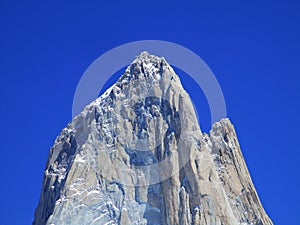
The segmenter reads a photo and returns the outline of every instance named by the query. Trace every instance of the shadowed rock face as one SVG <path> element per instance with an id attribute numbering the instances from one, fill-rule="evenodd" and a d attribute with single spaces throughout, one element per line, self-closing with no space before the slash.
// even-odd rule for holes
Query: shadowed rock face
<path id="1" fill-rule="evenodd" d="M 163 59 L 144 52 L 136 58 L 116 84 L 84 109 L 58 136 L 50 152 L 45 172 L 39 204 L 35 212 L 34 225 L 55 225 L 138 224 L 153 224 L 186 225 L 190 224 L 213 225 L 258 224 L 267 225 L 272 223 L 261 205 L 244 161 L 233 126 L 227 118 L 214 124 L 209 134 L 202 134 L 189 96 L 183 88 L 178 77 L 168 63 Z"/>

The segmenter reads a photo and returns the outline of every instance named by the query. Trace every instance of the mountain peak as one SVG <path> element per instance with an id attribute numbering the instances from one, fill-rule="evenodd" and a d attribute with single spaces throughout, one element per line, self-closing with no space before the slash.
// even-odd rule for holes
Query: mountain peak
<path id="1" fill-rule="evenodd" d="M 141 225 L 170 224 L 198 225 L 233 224 L 271 225 L 272 223 L 263 209 L 252 182 L 242 155 L 233 126 L 225 119 L 215 124 L 209 135 L 203 134 L 200 130 L 193 105 L 189 96 L 182 86 L 176 74 L 164 58 L 142 52 L 128 67 L 122 77 L 100 97 L 86 107 L 79 116 L 75 117 L 56 140 L 51 150 L 44 175 L 43 186 L 33 225 L 118 224 L 122 225 L 133 224 Z"/>
<path id="2" fill-rule="evenodd" d="M 133 62 L 133 63 L 137 62 L 135 63 L 139 63 L 143 62 L 146 63 L 153 62 L 151 63 L 161 62 L 163 58 L 164 57 L 159 57 L 155 55 L 153 55 L 146 51 L 142 51 L 139 55 L 136 56 L 134 61 Z"/>
<path id="3" fill-rule="evenodd" d="M 178 76 L 170 65 L 165 59 L 164 57 L 159 57 L 151 54 L 146 51 L 144 51 L 137 55 L 133 61 L 127 68 L 117 83 L 118 84 L 123 83 L 121 84 L 125 84 L 129 83 L 133 78 L 135 80 L 140 79 L 140 81 L 144 79 L 145 78 L 149 79 L 153 81 L 157 81 L 163 78 L 167 80 L 171 80 L 181 86 L 180 78 Z"/>

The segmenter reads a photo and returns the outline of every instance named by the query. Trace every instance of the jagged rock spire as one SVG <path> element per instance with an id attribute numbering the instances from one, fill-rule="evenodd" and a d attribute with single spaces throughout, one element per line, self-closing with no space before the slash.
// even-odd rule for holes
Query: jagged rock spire
<path id="1" fill-rule="evenodd" d="M 183 88 L 178 77 L 165 59 L 142 52 L 126 70 L 123 76 L 101 96 L 85 108 L 81 114 L 73 119 L 57 138 L 50 152 L 45 172 L 39 204 L 35 213 L 34 225 L 111 224 L 190 224 L 212 225 L 231 224 L 257 224 L 268 225 L 272 223 L 264 211 L 252 182 L 242 155 L 234 129 L 228 118 L 216 123 L 209 134 L 202 134 L 189 95 Z"/>

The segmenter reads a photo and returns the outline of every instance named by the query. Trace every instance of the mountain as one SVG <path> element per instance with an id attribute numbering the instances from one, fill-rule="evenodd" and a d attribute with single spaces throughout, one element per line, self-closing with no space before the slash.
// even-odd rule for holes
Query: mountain
<path id="1" fill-rule="evenodd" d="M 243 158 L 234 128 L 229 119 L 223 119 L 213 125 L 209 135 L 201 132 L 190 97 L 181 84 L 180 80 L 166 60 L 143 52 L 131 64 L 120 79 L 101 96 L 85 108 L 59 135 L 50 151 L 43 181 L 39 203 L 35 213 L 33 225 L 71 225 L 146 224 L 153 225 L 157 224 L 182 225 L 194 224 L 209 225 L 232 225 L 239 224 L 268 225 L 272 223 L 262 207 Z"/>

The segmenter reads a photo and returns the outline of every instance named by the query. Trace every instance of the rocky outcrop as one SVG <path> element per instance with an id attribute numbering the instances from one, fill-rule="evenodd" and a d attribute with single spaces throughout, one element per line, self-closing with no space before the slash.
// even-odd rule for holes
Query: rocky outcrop
<path id="1" fill-rule="evenodd" d="M 39 204 L 35 213 L 34 225 L 107 224 L 171 224 L 201 224 L 205 225 L 238 224 L 258 224 L 267 225 L 272 223 L 264 211 L 256 192 L 244 161 L 233 126 L 227 118 L 213 125 L 210 134 L 203 134 L 200 130 L 193 106 L 187 93 L 183 88 L 178 77 L 165 59 L 150 55 L 144 52 L 136 58 L 116 84 L 84 109 L 60 134 L 50 152 L 45 172 Z"/>

